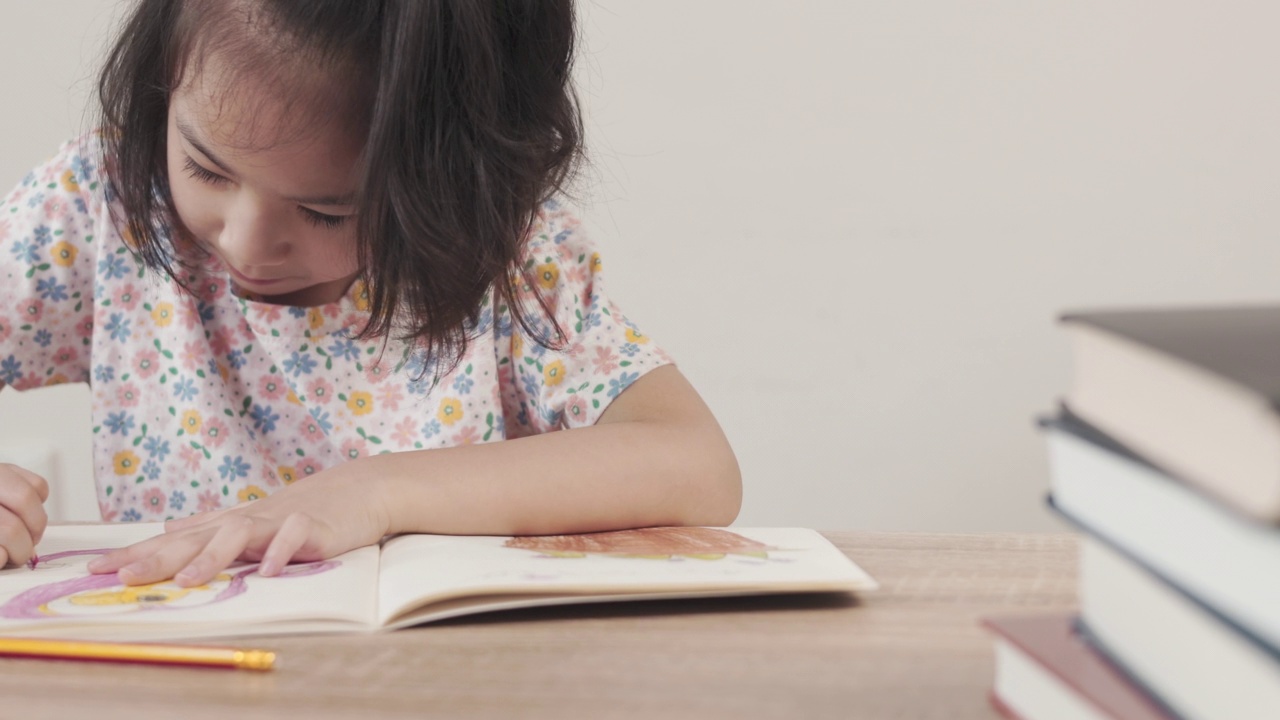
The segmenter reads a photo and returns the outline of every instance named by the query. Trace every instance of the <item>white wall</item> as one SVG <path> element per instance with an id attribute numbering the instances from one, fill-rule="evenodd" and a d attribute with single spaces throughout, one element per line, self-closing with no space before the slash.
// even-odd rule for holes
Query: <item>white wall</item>
<path id="1" fill-rule="evenodd" d="M 1114 2 L 962 2 L 597 0 L 580 5 L 584 38 L 579 74 L 595 165 L 585 182 L 585 216 L 603 249 L 612 295 L 644 329 L 670 349 L 721 419 L 743 465 L 747 494 L 740 524 L 937 530 L 1058 529 L 1039 504 L 1047 482 L 1043 450 L 1031 422 L 1068 385 L 1068 356 L 1053 319 L 1063 308 L 1116 304 L 1275 299 L 1279 266 L 1280 100 L 1272 76 L 1278 57 L 1269 33 L 1280 20 L 1280 8 L 1269 3 Z M 64 0 L 58 3 L 6 3 L 0 11 L 0 57 L 9 68 L 0 175 L 10 185 L 80 124 L 85 79 L 103 41 L 110 5 Z M 0 396 L 0 439 L 29 424 Z"/>

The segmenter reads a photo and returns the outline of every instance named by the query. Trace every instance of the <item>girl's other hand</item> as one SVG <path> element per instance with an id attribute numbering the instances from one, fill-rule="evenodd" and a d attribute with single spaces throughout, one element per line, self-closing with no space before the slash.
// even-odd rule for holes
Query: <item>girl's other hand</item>
<path id="1" fill-rule="evenodd" d="M 90 562 L 87 569 L 96 574 L 118 572 L 121 582 L 132 586 L 174 579 L 180 586 L 189 587 L 205 583 L 237 561 L 261 562 L 259 573 L 264 576 L 277 575 L 289 561 L 309 562 L 326 559 L 355 548 L 378 543 L 388 530 L 390 520 L 377 491 L 379 484 L 369 478 L 350 478 L 345 473 L 361 464 L 355 461 L 299 481 L 262 499 L 231 508 L 167 522 L 164 534 L 106 554 Z"/>
<path id="2" fill-rule="evenodd" d="M 49 490 L 47 481 L 39 475 L 12 464 L 0 463 L 0 567 L 10 564 L 19 565 L 27 563 L 47 526 L 47 515 L 42 503 L 47 499 Z"/>

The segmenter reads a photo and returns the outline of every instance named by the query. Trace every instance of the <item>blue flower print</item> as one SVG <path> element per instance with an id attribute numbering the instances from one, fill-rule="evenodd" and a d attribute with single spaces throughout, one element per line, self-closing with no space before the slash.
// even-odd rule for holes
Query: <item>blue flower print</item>
<path id="1" fill-rule="evenodd" d="M 246 357 L 241 350 L 237 349 L 231 351 L 227 356 L 228 364 L 234 369 L 239 369 L 245 365 L 247 361 Z"/>
<path id="2" fill-rule="evenodd" d="M 153 460 L 149 460 L 142 466 L 142 472 L 148 480 L 156 480 L 160 476 L 161 470 L 160 466 Z"/>
<path id="3" fill-rule="evenodd" d="M 43 203 L 45 199 L 45 195 L 42 191 L 33 195 L 28 201 L 28 207 L 33 208 L 37 207 Z"/>
<path id="4" fill-rule="evenodd" d="M 319 408 L 311 408 L 310 413 L 313 418 L 322 431 L 327 434 L 331 431 L 333 427 L 329 412 L 320 410 Z"/>
<path id="5" fill-rule="evenodd" d="M 527 373 L 522 376 L 525 395 L 530 398 L 534 398 L 538 397 L 539 391 L 539 385 L 537 377 L 529 373 Z"/>
<path id="6" fill-rule="evenodd" d="M 22 362 L 17 360 L 14 355 L 10 355 L 2 361 L 0 361 L 0 382 L 10 385 L 14 384 L 22 375 L 21 370 Z"/>
<path id="7" fill-rule="evenodd" d="M 89 181 L 91 174 L 95 171 L 95 166 L 91 159 L 84 158 L 83 156 L 77 155 L 71 160 L 71 168 L 78 183 L 83 183 Z"/>
<path id="8" fill-rule="evenodd" d="M 52 334 L 46 329 L 43 328 L 37 331 L 33 339 L 36 344 L 42 347 L 47 347 L 51 344 L 52 338 Z"/>
<path id="9" fill-rule="evenodd" d="M 287 308 L 290 315 L 295 318 L 302 318 L 306 316 L 307 312 L 305 308 L 294 306 Z"/>
<path id="10" fill-rule="evenodd" d="M 469 394 L 474 385 L 474 381 L 470 376 L 464 375 L 457 375 L 453 384 L 453 389 L 458 393 L 464 395 Z"/>
<path id="11" fill-rule="evenodd" d="M 108 323 L 104 329 L 109 333 L 112 340 L 123 342 L 132 335 L 131 325 L 132 320 L 124 318 L 123 313 L 112 313 Z"/>
<path id="12" fill-rule="evenodd" d="M 169 505 L 176 511 L 181 511 L 186 501 L 186 496 L 182 491 L 176 490 L 172 492 L 172 493 L 169 499 Z"/>
<path id="13" fill-rule="evenodd" d="M 359 356 L 359 351 L 354 342 L 349 339 L 338 339 L 327 348 L 330 355 L 336 359 L 347 360 L 356 360 Z"/>
<path id="14" fill-rule="evenodd" d="M 424 439 L 433 437 L 441 432 L 442 426 L 438 420 L 431 420 L 424 424 L 421 429 Z"/>
<path id="15" fill-rule="evenodd" d="M 121 519 L 126 522 L 139 522 L 142 518 L 140 512 L 134 508 L 129 508 L 122 514 Z"/>
<path id="16" fill-rule="evenodd" d="M 38 247 L 33 243 L 24 240 L 16 242 L 10 249 L 15 258 L 22 262 L 34 264 L 39 261 Z"/>
<path id="17" fill-rule="evenodd" d="M 113 366 L 103 365 L 100 364 L 94 367 L 94 377 L 97 382 L 106 383 L 112 381 L 115 375 L 115 370 Z"/>
<path id="18" fill-rule="evenodd" d="M 225 480 L 234 480 L 238 478 L 246 477 L 250 468 L 249 464 L 243 460 L 242 456 L 236 456 L 234 459 L 230 456 L 224 456 L 223 464 L 218 468 L 220 477 Z"/>
<path id="19" fill-rule="evenodd" d="M 37 227 L 33 231 L 33 240 L 37 246 L 43 247 L 49 244 L 52 240 L 52 234 L 49 227 L 42 225 Z"/>
<path id="20" fill-rule="evenodd" d="M 310 374 L 317 365 L 317 362 L 309 355 L 305 355 L 299 352 L 293 352 L 290 357 L 283 362 L 283 367 L 286 372 L 291 372 L 295 378 L 304 374 Z"/>
<path id="21" fill-rule="evenodd" d="M 56 276 L 48 278 L 37 280 L 37 291 L 42 299 L 57 301 L 65 300 L 69 297 L 66 291 L 68 286 L 58 283 Z"/>
<path id="22" fill-rule="evenodd" d="M 122 278 L 128 274 L 129 270 L 123 257 L 119 255 L 112 255 L 100 260 L 98 264 L 98 273 L 110 280 Z"/>
<path id="23" fill-rule="evenodd" d="M 639 346 L 634 343 L 625 343 L 620 350 L 621 354 L 625 355 L 629 357 L 634 357 L 639 351 Z"/>
<path id="24" fill-rule="evenodd" d="M 110 413 L 103 424 L 114 434 L 128 435 L 134 426 L 134 421 L 133 417 L 124 411 L 116 413 Z"/>
<path id="25" fill-rule="evenodd" d="M 559 245 L 561 244 L 573 234 L 573 230 L 569 229 L 564 229 L 556 234 L 553 239 L 554 244 Z"/>
<path id="26" fill-rule="evenodd" d="M 183 378 L 173 385 L 174 395 L 184 402 L 188 402 L 195 398 L 199 393 L 199 389 L 191 378 Z"/>
<path id="27" fill-rule="evenodd" d="M 143 447 L 148 453 L 152 457 L 158 461 L 163 462 L 170 453 L 170 448 L 169 441 L 153 436 L 145 439 L 143 443 Z"/>
<path id="28" fill-rule="evenodd" d="M 632 383 L 639 378 L 639 372 L 628 373 L 624 372 L 618 378 L 609 380 L 609 389 L 607 396 L 611 398 L 615 398 Z"/>
<path id="29" fill-rule="evenodd" d="M 254 426 L 255 430 L 260 429 L 264 434 L 272 432 L 276 427 L 276 422 L 280 419 L 279 415 L 274 413 L 269 406 L 263 406 L 255 404 L 252 408 L 250 415 L 254 422 Z"/>

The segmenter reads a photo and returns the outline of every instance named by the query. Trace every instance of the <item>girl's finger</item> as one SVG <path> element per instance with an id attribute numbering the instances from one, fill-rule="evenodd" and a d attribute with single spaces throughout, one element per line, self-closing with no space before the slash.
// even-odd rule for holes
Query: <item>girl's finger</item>
<path id="1" fill-rule="evenodd" d="M 49 486 L 47 480 L 41 476 L 31 471 L 16 465 L 7 465 L 8 469 L 24 479 L 33 487 L 42 502 L 48 499 L 49 491 Z"/>
<path id="2" fill-rule="evenodd" d="M 0 547 L 5 551 L 6 561 L 10 561 L 17 565 L 25 564 L 30 558 L 34 548 L 34 543 L 25 524 L 18 516 L 6 509 L 0 507 Z"/>
<path id="3" fill-rule="evenodd" d="M 33 543 L 42 536 L 47 524 L 47 515 L 43 506 L 43 500 L 29 479 L 20 472 L 16 473 L 28 482 L 0 482 L 0 504 L 22 522 L 28 537 Z"/>
<path id="4" fill-rule="evenodd" d="M 277 575 L 310 538 L 314 525 L 312 521 L 307 515 L 300 513 L 292 513 L 286 519 L 264 553 L 259 571 L 260 575 L 268 577 Z"/>
<path id="5" fill-rule="evenodd" d="M 102 574 L 114 572 L 125 566 L 142 560 L 153 555 L 168 541 L 172 541 L 173 537 L 162 535 L 147 539 L 126 547 L 117 549 L 91 560 L 87 565 L 87 569 L 94 574 Z"/>
<path id="6" fill-rule="evenodd" d="M 226 518 L 203 549 L 178 572 L 174 578 L 179 586 L 188 587 L 202 584 L 212 579 L 220 572 L 229 566 L 238 558 L 248 545 L 252 537 L 255 523 L 248 517 L 241 515 Z"/>
<path id="7" fill-rule="evenodd" d="M 198 530 L 180 535 L 158 536 L 167 541 L 156 546 L 154 552 L 147 556 L 125 565 L 118 570 L 117 574 L 121 583 L 127 585 L 140 585 L 164 581 L 172 578 L 211 542 L 216 532 L 209 530 Z"/>

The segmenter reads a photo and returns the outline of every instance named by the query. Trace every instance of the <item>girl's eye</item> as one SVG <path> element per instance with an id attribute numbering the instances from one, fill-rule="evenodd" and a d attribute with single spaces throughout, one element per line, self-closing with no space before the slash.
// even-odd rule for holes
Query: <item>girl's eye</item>
<path id="1" fill-rule="evenodd" d="M 335 228 L 341 225 L 347 220 L 349 216 L 341 216 L 325 214 L 300 206 L 299 208 L 308 222 L 319 227 L 331 228 Z"/>
<path id="2" fill-rule="evenodd" d="M 187 157 L 184 164 L 184 168 L 189 176 L 199 181 L 212 185 L 221 185 L 227 183 L 228 179 L 210 171 L 196 163 L 192 158 Z"/>

